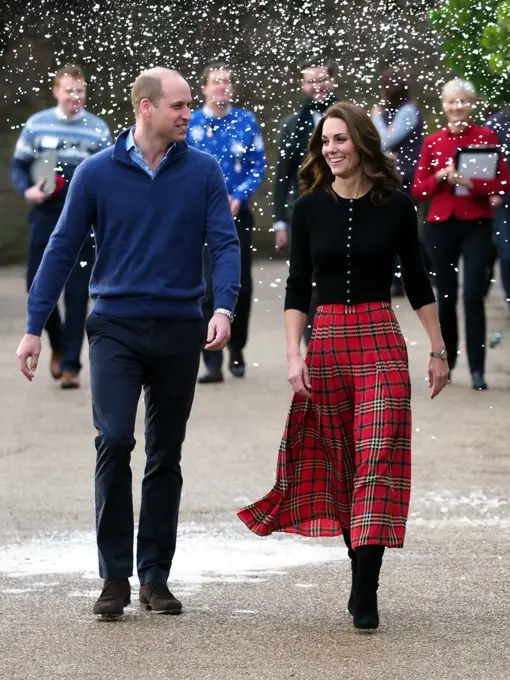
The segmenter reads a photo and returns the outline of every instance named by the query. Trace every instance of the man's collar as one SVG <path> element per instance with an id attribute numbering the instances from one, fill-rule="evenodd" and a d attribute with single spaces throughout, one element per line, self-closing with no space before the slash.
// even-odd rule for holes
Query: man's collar
<path id="1" fill-rule="evenodd" d="M 71 122 L 78 119 L 83 118 L 86 109 L 82 109 L 72 116 L 66 115 L 58 105 L 55 109 L 55 113 L 56 117 L 60 120 Z"/>
<path id="2" fill-rule="evenodd" d="M 129 130 L 126 140 L 126 150 L 129 152 L 132 148 L 136 147 L 136 145 L 134 139 L 134 132 L 135 126 L 132 126 Z"/>
<path id="3" fill-rule="evenodd" d="M 140 153 L 141 153 L 135 141 L 134 137 L 134 133 L 136 129 L 136 124 L 129 129 L 126 139 L 126 150 L 129 152 L 132 148 L 136 149 Z M 169 145 L 165 154 L 166 155 L 176 146 L 175 142 Z"/>
<path id="4" fill-rule="evenodd" d="M 232 106 L 229 104 L 224 113 L 222 116 L 218 116 L 206 105 L 203 106 L 203 112 L 206 117 L 209 118 L 221 119 L 224 118 L 230 114 L 232 110 Z"/>

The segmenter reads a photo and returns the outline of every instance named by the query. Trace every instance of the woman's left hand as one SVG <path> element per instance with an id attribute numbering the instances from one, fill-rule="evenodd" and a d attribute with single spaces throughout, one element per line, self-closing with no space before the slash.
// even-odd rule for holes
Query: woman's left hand
<path id="1" fill-rule="evenodd" d="M 473 185 L 470 179 L 465 178 L 453 165 L 448 165 L 445 169 L 447 181 L 452 185 L 457 185 L 464 186 L 471 189 Z"/>
<path id="2" fill-rule="evenodd" d="M 440 358 L 430 357 L 429 360 L 428 372 L 429 380 L 429 388 L 431 389 L 430 398 L 433 399 L 440 393 L 448 382 L 449 376 L 449 369 L 447 361 Z"/>

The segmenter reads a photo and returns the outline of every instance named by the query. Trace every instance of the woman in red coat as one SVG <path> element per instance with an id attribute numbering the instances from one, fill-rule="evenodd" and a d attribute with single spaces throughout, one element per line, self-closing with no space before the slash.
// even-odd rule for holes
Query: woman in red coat
<path id="1" fill-rule="evenodd" d="M 437 286 L 440 322 L 448 354 L 450 372 L 454 369 L 458 353 L 457 299 L 458 295 L 458 269 L 460 257 L 463 261 L 463 291 L 467 353 L 473 388 L 479 390 L 487 389 L 485 378 L 485 347 L 486 343 L 485 294 L 492 247 L 492 228 L 493 212 L 491 196 L 508 193 L 510 178 L 506 163 L 501 159 L 496 179 L 465 179 L 454 167 L 457 148 L 484 145 L 500 146 L 495 133 L 488 128 L 475 125 L 470 118 L 476 99 L 475 87 L 468 81 L 455 78 L 444 86 L 442 97 L 447 127 L 425 138 L 411 193 L 417 201 L 431 200 L 427 221 L 427 235 Z M 465 187 L 470 191 L 465 195 L 454 195 L 455 184 Z"/>

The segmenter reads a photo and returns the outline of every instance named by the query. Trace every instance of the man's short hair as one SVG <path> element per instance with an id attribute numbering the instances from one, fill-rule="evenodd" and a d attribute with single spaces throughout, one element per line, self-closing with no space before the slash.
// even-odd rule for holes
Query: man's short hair
<path id="1" fill-rule="evenodd" d="M 85 81 L 85 76 L 84 72 L 80 66 L 74 65 L 66 65 L 66 66 L 59 68 L 55 74 L 53 80 L 53 85 L 57 86 L 62 78 L 67 77 L 71 77 L 72 79 Z"/>
<path id="2" fill-rule="evenodd" d="M 141 102 L 143 99 L 147 99 L 153 104 L 157 106 L 164 95 L 162 81 L 160 77 L 152 74 L 142 73 L 134 81 L 131 91 L 131 100 L 134 111 L 137 113 Z"/>
<path id="3" fill-rule="evenodd" d="M 208 83 L 210 73 L 214 71 L 218 71 L 223 70 L 228 71 L 232 79 L 232 70 L 228 63 L 223 61 L 216 61 L 208 64 L 203 70 L 201 74 L 200 79 L 202 86 L 205 87 Z"/>
<path id="4" fill-rule="evenodd" d="M 335 63 L 331 60 L 327 59 L 322 59 L 318 58 L 316 59 L 303 59 L 298 65 L 301 76 L 303 77 L 304 71 L 314 68 L 326 68 L 328 74 L 332 79 L 335 75 L 336 71 L 336 67 Z"/>

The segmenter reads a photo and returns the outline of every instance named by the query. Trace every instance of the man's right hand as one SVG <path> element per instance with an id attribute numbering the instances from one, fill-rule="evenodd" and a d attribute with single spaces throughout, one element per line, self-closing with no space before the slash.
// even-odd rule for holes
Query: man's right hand
<path id="1" fill-rule="evenodd" d="M 38 183 L 24 191 L 24 197 L 26 201 L 32 203 L 41 204 L 45 202 L 51 196 L 42 190 L 45 180 L 41 179 Z"/>
<path id="2" fill-rule="evenodd" d="M 41 352 L 41 339 L 39 336 L 31 334 L 25 334 L 18 348 L 16 353 L 19 369 L 27 379 L 31 382 L 34 378 L 39 356 Z"/>
<path id="3" fill-rule="evenodd" d="M 279 251 L 287 246 L 288 238 L 287 231 L 284 229 L 280 229 L 275 232 L 275 247 L 277 251 Z"/>

